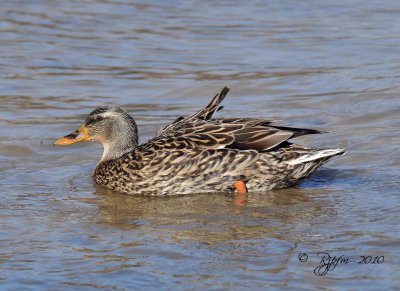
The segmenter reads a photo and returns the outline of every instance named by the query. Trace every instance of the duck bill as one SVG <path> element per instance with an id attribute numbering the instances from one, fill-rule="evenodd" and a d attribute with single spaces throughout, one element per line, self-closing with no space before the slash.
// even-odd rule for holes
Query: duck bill
<path id="1" fill-rule="evenodd" d="M 83 125 L 78 128 L 78 129 L 71 133 L 59 139 L 54 142 L 54 145 L 68 145 L 79 142 L 85 141 L 89 141 L 91 140 L 88 134 L 88 132 L 87 128 Z"/>

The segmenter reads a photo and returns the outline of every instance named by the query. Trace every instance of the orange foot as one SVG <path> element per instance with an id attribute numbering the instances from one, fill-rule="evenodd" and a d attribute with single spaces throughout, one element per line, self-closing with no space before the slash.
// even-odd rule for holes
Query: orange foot
<path id="1" fill-rule="evenodd" d="M 239 180 L 234 183 L 235 190 L 236 189 L 238 194 L 246 194 L 248 193 L 246 185 L 244 181 L 240 180 Z"/>
<path id="2" fill-rule="evenodd" d="M 247 204 L 247 192 L 248 194 L 247 188 L 244 181 L 240 180 L 239 180 L 234 183 L 234 186 L 237 192 L 237 194 L 234 201 L 234 204 L 238 206 L 246 206 Z"/>

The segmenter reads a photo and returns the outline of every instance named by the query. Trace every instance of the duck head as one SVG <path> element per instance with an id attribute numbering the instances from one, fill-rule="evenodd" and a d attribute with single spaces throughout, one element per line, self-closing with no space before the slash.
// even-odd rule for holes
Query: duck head
<path id="1" fill-rule="evenodd" d="M 96 141 L 102 144 L 104 149 L 101 161 L 104 161 L 117 158 L 138 146 L 138 134 L 136 122 L 134 120 L 124 109 L 117 107 L 100 107 L 91 112 L 82 125 L 78 129 L 54 142 L 54 145 L 68 145 L 79 142 L 90 141 Z"/>

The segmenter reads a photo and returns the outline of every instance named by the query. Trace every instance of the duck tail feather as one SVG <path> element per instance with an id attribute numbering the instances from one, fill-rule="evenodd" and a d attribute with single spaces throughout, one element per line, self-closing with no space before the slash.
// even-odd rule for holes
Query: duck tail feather
<path id="1" fill-rule="evenodd" d="M 331 157 L 339 155 L 343 155 L 346 153 L 346 149 L 342 148 L 335 148 L 333 149 L 326 149 L 320 150 L 304 155 L 301 156 L 288 162 L 289 164 L 294 165 L 305 163 L 321 159 L 331 158 Z"/>

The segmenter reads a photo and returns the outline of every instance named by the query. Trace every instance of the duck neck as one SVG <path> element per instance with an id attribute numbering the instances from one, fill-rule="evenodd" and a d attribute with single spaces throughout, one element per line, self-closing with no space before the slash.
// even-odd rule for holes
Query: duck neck
<path id="1" fill-rule="evenodd" d="M 124 136 L 119 136 L 111 137 L 108 141 L 102 142 L 103 146 L 103 154 L 99 164 L 107 161 L 119 158 L 126 153 L 131 151 L 138 146 L 137 131 L 129 134 L 125 133 L 124 132 Z"/>

